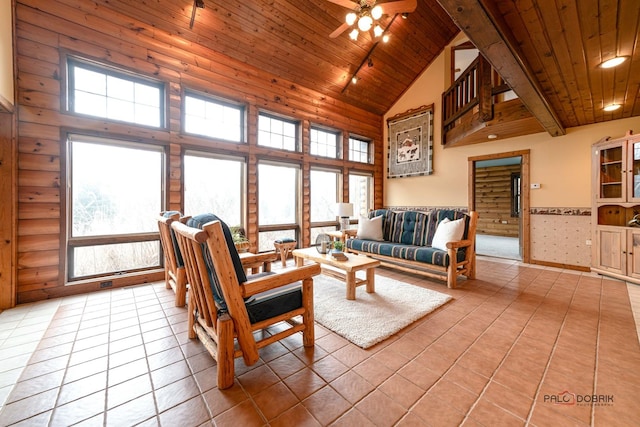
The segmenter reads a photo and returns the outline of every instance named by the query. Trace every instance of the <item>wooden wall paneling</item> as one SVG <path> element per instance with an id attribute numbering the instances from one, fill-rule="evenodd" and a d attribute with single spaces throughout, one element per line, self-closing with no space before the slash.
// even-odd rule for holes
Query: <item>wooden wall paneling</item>
<path id="1" fill-rule="evenodd" d="M 187 147 L 245 156 L 248 160 L 246 221 L 249 238 L 257 242 L 258 197 L 257 192 L 257 162 L 260 157 L 303 164 L 303 177 L 311 162 L 347 169 L 348 161 L 306 157 L 302 154 L 257 146 L 257 114 L 261 109 L 303 120 L 305 130 L 313 123 L 330 126 L 346 134 L 350 132 L 369 137 L 376 141 L 381 139 L 381 116 L 359 109 L 327 96 L 315 88 L 309 89 L 245 65 L 176 35 L 137 21 L 109 8 L 95 7 L 93 2 L 54 1 L 43 4 L 29 0 L 19 0 L 17 30 L 21 45 L 17 59 L 19 74 L 19 111 L 18 141 L 20 182 L 18 187 L 19 209 L 18 235 L 24 240 L 17 251 L 19 262 L 17 299 L 21 302 L 98 290 L 99 281 L 65 286 L 64 269 L 64 243 L 60 242 L 64 213 L 60 190 L 61 172 L 60 143 L 66 132 L 96 134 L 130 138 L 139 141 L 156 141 L 167 146 L 168 208 L 183 210 L 182 154 Z M 61 111 L 61 60 L 68 52 L 157 78 L 167 84 L 168 128 L 158 130 L 90 117 L 82 117 Z M 242 102 L 247 106 L 247 144 L 235 144 L 181 133 L 183 90 L 188 87 Z M 151 272 L 116 278 L 113 287 L 160 279 L 161 273 Z M 309 201 L 308 177 L 303 183 L 303 201 Z M 377 166 L 356 164 L 358 169 L 374 171 Z M 376 192 L 381 193 L 382 180 L 376 178 Z M 43 236 L 43 246 L 36 249 L 37 236 Z M 306 230 L 301 238 L 306 245 L 310 239 Z M 302 214 L 308 222 L 308 205 Z"/>
<path id="2" fill-rule="evenodd" d="M 487 234 L 509 237 L 517 237 L 519 234 L 519 218 L 515 218 L 511 216 L 511 179 L 512 173 L 520 172 L 520 164 L 517 165 L 476 168 L 475 189 L 476 187 L 476 204 L 475 209 L 479 215 L 477 232 Z"/>
<path id="3" fill-rule="evenodd" d="M 17 239 L 16 234 L 16 205 L 17 193 L 16 188 L 17 172 L 15 134 L 16 132 L 15 113 L 8 113 L 0 112 L 0 200 L 3 200 L 0 204 L 0 310 L 11 308 L 16 305 L 16 262 Z"/>
<path id="4" fill-rule="evenodd" d="M 20 219 L 18 222 L 18 239 L 20 236 L 33 235 L 50 235 L 59 234 L 60 230 L 60 222 L 59 218 L 34 218 L 32 219 Z"/>
<path id="5" fill-rule="evenodd" d="M 19 269 L 17 279 L 21 289 L 30 291 L 39 289 L 43 287 L 59 286 L 59 281 L 58 283 L 60 272 L 58 266 L 46 266 L 48 267 L 28 268 Z"/>
<path id="6" fill-rule="evenodd" d="M 56 203 L 41 203 L 37 202 L 29 203 L 20 203 L 18 206 L 18 219 L 24 220 L 28 219 L 49 218 L 59 218 L 60 214 L 60 206 L 59 201 Z"/>

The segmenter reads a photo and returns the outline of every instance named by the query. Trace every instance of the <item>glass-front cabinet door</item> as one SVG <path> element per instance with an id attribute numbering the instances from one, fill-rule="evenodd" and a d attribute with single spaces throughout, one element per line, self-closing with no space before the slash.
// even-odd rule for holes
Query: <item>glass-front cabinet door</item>
<path id="1" fill-rule="evenodd" d="M 598 169 L 596 173 L 597 183 L 596 196 L 599 201 L 624 202 L 627 196 L 626 185 L 627 174 L 625 168 L 627 167 L 625 160 L 627 146 L 619 141 L 610 145 L 604 145 L 598 148 L 594 153 L 596 160 L 594 163 Z"/>

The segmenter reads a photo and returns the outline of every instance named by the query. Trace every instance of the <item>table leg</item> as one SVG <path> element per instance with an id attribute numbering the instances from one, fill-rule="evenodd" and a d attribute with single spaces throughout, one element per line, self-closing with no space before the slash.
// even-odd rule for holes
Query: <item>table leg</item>
<path id="1" fill-rule="evenodd" d="M 356 298 L 356 281 L 355 272 L 350 272 L 346 273 L 346 299 L 349 300 L 355 300 Z"/>
<path id="2" fill-rule="evenodd" d="M 263 265 L 263 272 L 271 272 L 271 262 L 269 261 L 265 261 Z"/>
<path id="3" fill-rule="evenodd" d="M 374 268 L 370 268 L 366 269 L 366 279 L 367 281 L 366 286 L 366 292 L 369 293 L 375 293 L 375 272 Z"/>
<path id="4" fill-rule="evenodd" d="M 302 267 L 304 263 L 304 258 L 302 257 L 294 257 L 295 259 L 295 265 L 298 267 Z"/>

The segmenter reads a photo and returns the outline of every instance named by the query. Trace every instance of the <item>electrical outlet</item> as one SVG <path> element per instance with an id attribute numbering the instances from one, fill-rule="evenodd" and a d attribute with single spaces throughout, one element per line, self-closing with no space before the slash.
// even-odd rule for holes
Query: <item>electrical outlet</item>
<path id="1" fill-rule="evenodd" d="M 112 287 L 112 281 L 105 281 L 100 283 L 100 288 L 107 288 Z"/>
<path id="2" fill-rule="evenodd" d="M 587 246 L 591 246 L 592 244 L 592 243 L 591 239 L 587 239 L 585 243 Z"/>
<path id="3" fill-rule="evenodd" d="M 539 189 L 541 188 L 541 184 L 537 183 L 532 183 L 530 186 L 531 189 Z"/>

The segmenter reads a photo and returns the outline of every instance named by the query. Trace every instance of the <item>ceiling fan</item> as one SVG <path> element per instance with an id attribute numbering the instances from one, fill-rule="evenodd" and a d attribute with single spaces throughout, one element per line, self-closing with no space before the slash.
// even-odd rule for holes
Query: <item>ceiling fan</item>
<path id="1" fill-rule="evenodd" d="M 385 15 L 390 16 L 400 13 L 402 14 L 413 12 L 417 6 L 417 0 L 400 0 L 377 4 L 377 0 L 327 0 L 333 3 L 351 10 L 346 16 L 343 24 L 330 34 L 330 38 L 335 38 L 351 27 L 353 28 L 349 35 L 352 40 L 356 40 L 358 36 L 359 32 L 372 32 L 372 38 L 379 37 L 384 34 L 384 29 L 380 24 L 380 18 Z"/>

